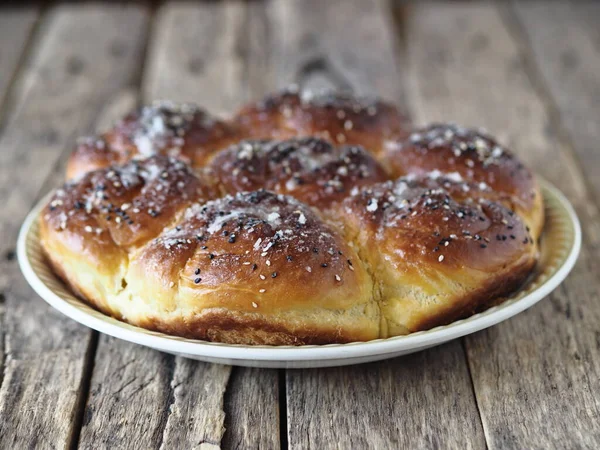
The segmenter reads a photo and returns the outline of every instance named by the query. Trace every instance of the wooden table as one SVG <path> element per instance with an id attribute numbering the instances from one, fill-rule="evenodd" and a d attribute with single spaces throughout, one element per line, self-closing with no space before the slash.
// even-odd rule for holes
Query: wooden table
<path id="1" fill-rule="evenodd" d="M 270 448 L 600 448 L 600 124 L 600 3 L 507 2 L 498 4 L 471 2 L 390 4 L 385 1 L 240 1 L 214 3 L 50 4 L 0 8 L 0 259 L 0 448 L 159 448 L 163 449 Z M 320 370 L 262 370 L 212 365 L 178 358 L 106 337 L 81 326 L 48 307 L 25 283 L 15 259 L 15 241 L 19 227 L 35 200 L 61 181 L 66 158 L 77 136 L 103 128 L 134 105 L 157 98 L 196 102 L 213 111 L 228 113 L 240 103 L 292 82 L 311 87 L 349 88 L 360 94 L 378 94 L 398 103 L 419 123 L 441 120 L 486 127 L 568 196 L 579 214 L 584 232 L 582 255 L 571 276 L 552 295 L 528 311 L 500 325 L 442 346 L 407 357 L 367 365 Z"/>

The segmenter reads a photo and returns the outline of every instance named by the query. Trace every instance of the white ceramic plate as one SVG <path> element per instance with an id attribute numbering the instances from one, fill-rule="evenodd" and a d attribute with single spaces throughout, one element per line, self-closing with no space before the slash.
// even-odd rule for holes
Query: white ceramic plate
<path id="1" fill-rule="evenodd" d="M 545 297 L 561 283 L 572 269 L 579 253 L 581 242 L 580 225 L 571 205 L 561 193 L 547 182 L 542 182 L 542 189 L 545 201 L 546 223 L 542 239 L 542 254 L 537 269 L 525 287 L 496 306 L 468 318 L 429 330 L 392 338 L 345 344 L 334 344 L 318 346 L 250 346 L 215 343 L 182 338 L 151 331 L 124 323 L 101 313 L 90 307 L 73 295 L 65 285 L 56 277 L 44 260 L 38 238 L 38 216 L 49 197 L 44 198 L 30 213 L 22 226 L 18 241 L 18 257 L 22 272 L 33 289 L 49 304 L 71 318 L 93 329 L 115 337 L 166 352 L 194 359 L 225 364 L 259 367 L 297 368 L 339 366 L 386 359 L 422 350 L 483 329 L 503 321 L 530 307 Z"/>

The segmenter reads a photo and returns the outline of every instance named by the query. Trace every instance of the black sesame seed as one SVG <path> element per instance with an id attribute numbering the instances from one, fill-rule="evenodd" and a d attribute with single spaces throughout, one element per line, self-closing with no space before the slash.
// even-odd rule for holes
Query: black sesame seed
<path id="1" fill-rule="evenodd" d="M 229 237 L 228 242 L 231 243 L 235 243 L 236 241 L 236 236 L 233 234 Z"/>
<path id="2" fill-rule="evenodd" d="M 512 239 L 516 239 L 516 236 L 511 234 L 510 237 Z"/>
<path id="3" fill-rule="evenodd" d="M 205 250 L 209 248 L 205 245 L 204 245 L 200 248 L 203 250 Z"/>
<path id="4" fill-rule="evenodd" d="M 199 284 L 200 283 L 202 279 L 199 277 L 195 279 L 194 282 L 195 284 Z"/>
<path id="5" fill-rule="evenodd" d="M 104 218 L 108 221 L 109 221 L 113 218 L 109 215 Z"/>
<path id="6" fill-rule="evenodd" d="M 227 236 L 229 235 L 229 231 L 227 230 L 223 230 L 222 234 L 224 235 L 222 236 Z"/>
<path id="7" fill-rule="evenodd" d="M 487 248 L 487 244 L 482 244 L 484 243 L 480 244 L 480 247 L 483 248 Z"/>
<path id="8" fill-rule="evenodd" d="M 327 263 L 323 263 L 322 262 L 321 267 L 325 268 L 329 266 L 328 265 Z"/>
<path id="9" fill-rule="evenodd" d="M 435 247 L 434 247 L 433 251 L 435 252 L 439 251 L 439 247 L 437 246 Z"/>
<path id="10" fill-rule="evenodd" d="M 313 248 L 313 252 L 316 253 L 320 252 L 319 251 L 318 248 L 314 247 L 316 248 Z"/>
<path id="11" fill-rule="evenodd" d="M 347 261 L 350 266 L 352 266 L 353 265 L 351 260 L 349 258 Z"/>
<path id="12" fill-rule="evenodd" d="M 255 262 L 252 266 L 252 270 L 255 271 L 257 268 L 258 267 L 256 263 Z"/>
<path id="13" fill-rule="evenodd" d="M 293 260 L 292 256 L 288 255 L 286 257 L 287 261 L 291 262 Z"/>
<path id="14" fill-rule="evenodd" d="M 214 259 L 215 255 L 211 253 L 208 255 L 208 256 L 210 260 Z"/>
<path id="15" fill-rule="evenodd" d="M 278 274 L 277 272 L 273 272 L 271 275 L 272 278 L 276 278 Z"/>
<path id="16" fill-rule="evenodd" d="M 201 271 L 200 268 L 197 268 L 194 273 L 196 274 L 194 275 L 199 275 Z"/>

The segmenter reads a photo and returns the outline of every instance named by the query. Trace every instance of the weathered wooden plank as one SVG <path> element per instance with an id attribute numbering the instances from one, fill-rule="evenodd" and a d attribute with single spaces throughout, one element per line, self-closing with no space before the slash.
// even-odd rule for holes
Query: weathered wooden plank
<path id="1" fill-rule="evenodd" d="M 290 448 L 481 448 L 485 446 L 477 411 L 475 407 L 465 408 L 465 404 L 474 406 L 468 372 L 458 340 L 432 351 L 426 351 L 393 360 L 350 367 L 301 371 L 288 371 L 288 408 L 290 412 L 288 423 Z"/>
<path id="2" fill-rule="evenodd" d="M 100 337 L 91 384 L 91 395 L 85 410 L 91 412 L 91 419 L 85 422 L 81 434 L 80 446 L 95 449 L 100 442 L 106 446 L 124 448 L 216 448 L 222 444 L 232 448 L 275 448 L 279 446 L 277 372 L 238 368 L 230 383 L 231 367 L 210 364 L 169 356 L 132 345 Z M 142 82 L 143 101 L 162 99 L 196 102 L 211 111 L 228 112 L 247 98 L 249 89 L 248 76 L 243 73 L 251 45 L 247 43 L 246 5 L 240 2 L 196 4 L 177 2 L 166 4 L 158 10 L 145 73 Z M 123 398 L 113 399 L 115 392 L 134 391 L 123 406 Z M 117 371 L 124 361 L 137 361 L 127 367 L 127 376 Z M 161 373 L 148 384 L 149 374 Z M 121 428 L 120 423 L 128 423 L 128 428 Z"/>
<path id="3" fill-rule="evenodd" d="M 0 251 L 2 255 L 0 284 L 5 310 L 2 327 L 5 359 L 0 397 L 0 448 L 68 447 L 77 436 L 83 392 L 94 346 L 91 332 L 62 316 L 44 304 L 30 289 L 18 271 L 13 248 L 19 226 L 51 171 L 59 155 L 73 144 L 73 137 L 90 127 L 97 113 L 114 93 L 130 81 L 138 64 L 147 17 L 144 9 L 138 6 L 68 5 L 50 8 L 43 20 L 33 48 L 33 53 L 16 84 L 19 88 L 14 97 L 15 105 L 0 140 L 0 197 L 4 200 L 0 215 Z"/>
<path id="4" fill-rule="evenodd" d="M 280 448 L 280 425 L 279 420 L 280 414 L 286 412 L 279 409 L 278 381 L 278 372 L 274 370 L 234 367 L 225 397 L 225 407 L 226 414 L 225 421 L 226 431 L 223 437 L 222 448 L 229 449 L 242 449 L 256 448 L 273 449 Z"/>
<path id="5" fill-rule="evenodd" d="M 238 48 L 242 43 L 241 35 L 244 31 L 245 7 L 239 2 L 229 2 L 224 5 L 219 2 L 205 2 L 200 5 L 191 5 L 186 2 L 172 2 L 159 10 L 154 34 L 151 43 L 152 50 L 157 57 L 152 58 L 149 62 L 143 88 L 144 99 L 148 101 L 159 99 L 167 99 L 179 102 L 194 102 L 206 106 L 214 113 L 230 112 L 232 105 L 237 105 L 245 99 L 247 89 L 244 83 L 244 62 Z"/>
<path id="6" fill-rule="evenodd" d="M 377 93 L 384 94 L 393 101 L 401 100 L 403 91 L 400 73 L 394 65 L 395 57 L 393 51 L 394 40 L 387 3 L 380 1 L 321 2 L 313 1 L 300 3 L 286 0 L 282 2 L 273 1 L 268 9 L 271 35 L 271 61 L 273 65 L 275 84 L 280 87 L 293 83 L 309 88 L 333 87 L 339 89 L 349 89 L 360 95 Z"/>
<path id="7" fill-rule="evenodd" d="M 28 5 L 24 7 L 4 7 L 0 19 L 0 106 L 2 105 L 8 92 L 8 89 L 15 75 L 19 63 L 22 59 L 24 50 L 39 14 L 39 6 L 35 5 Z M 1 109 L 0 111 L 0 125 L 3 115 Z"/>
<path id="8" fill-rule="evenodd" d="M 484 437 L 479 419 L 463 350 L 458 341 L 449 345 L 406 358 L 362 366 L 323 370 L 287 371 L 288 438 L 290 448 L 389 448 L 480 447 L 484 445 Z M 277 85 L 282 86 L 294 81 L 305 87 L 330 87 L 351 89 L 360 94 L 383 96 L 393 102 L 401 102 L 403 95 L 402 78 L 397 69 L 393 31 L 389 22 L 390 15 L 385 2 L 373 1 L 292 2 L 272 2 L 269 11 L 269 30 L 273 47 L 271 61 Z"/>
<path id="9" fill-rule="evenodd" d="M 596 195 L 600 194 L 600 154 L 598 150 L 600 110 L 600 41 L 598 33 L 598 25 L 600 21 L 600 3 L 587 1 L 571 3 L 534 1 L 514 3 L 514 8 L 520 23 L 519 29 L 525 38 L 524 43 L 529 44 L 535 59 L 534 63 L 541 72 L 544 84 L 548 89 L 558 109 L 562 123 L 567 129 L 581 162 L 581 166 L 593 188 Z"/>
<path id="10" fill-rule="evenodd" d="M 451 120 L 468 125 L 484 126 L 510 146 L 542 175 L 560 187 L 574 203 L 586 231 L 582 256 L 573 273 L 562 286 L 547 299 L 528 311 L 500 325 L 468 337 L 465 341 L 474 386 L 489 448 L 560 448 L 571 447 L 598 448 L 600 436 L 597 425 L 600 414 L 600 359 L 598 351 L 598 324 L 600 320 L 598 301 L 598 239 L 600 228 L 597 209 L 585 190 L 583 178 L 560 136 L 560 125 L 551 116 L 531 80 L 526 61 L 527 57 L 512 37 L 494 6 L 489 4 L 437 4 L 416 4 L 407 16 L 407 38 L 410 90 L 410 97 L 420 121 Z"/>

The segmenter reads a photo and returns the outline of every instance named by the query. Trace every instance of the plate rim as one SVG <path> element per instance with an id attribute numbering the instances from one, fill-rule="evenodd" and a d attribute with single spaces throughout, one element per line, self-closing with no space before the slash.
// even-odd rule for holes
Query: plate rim
<path id="1" fill-rule="evenodd" d="M 573 230 L 573 242 L 564 261 L 553 275 L 531 292 L 509 305 L 500 304 L 475 315 L 441 326 L 407 335 L 353 343 L 297 346 L 278 346 L 229 344 L 188 339 L 156 332 L 132 325 L 98 312 L 103 317 L 98 317 L 71 304 L 56 293 L 42 281 L 32 266 L 27 253 L 27 239 L 32 227 L 53 191 L 41 198 L 27 216 L 21 227 L 17 242 L 17 254 L 20 268 L 26 280 L 37 294 L 48 304 L 68 317 L 89 328 L 119 339 L 171 353 L 233 361 L 260 361 L 297 362 L 316 360 L 343 360 L 406 352 L 423 348 L 456 339 L 502 322 L 524 311 L 547 296 L 562 283 L 574 266 L 580 253 L 582 238 L 580 222 L 573 207 L 563 193 L 547 181 L 538 177 L 541 187 L 552 195 L 566 212 Z"/>

